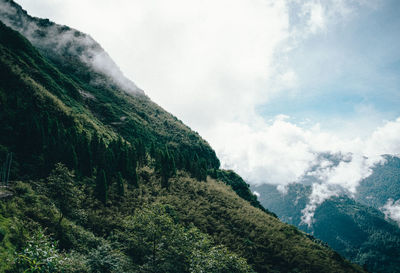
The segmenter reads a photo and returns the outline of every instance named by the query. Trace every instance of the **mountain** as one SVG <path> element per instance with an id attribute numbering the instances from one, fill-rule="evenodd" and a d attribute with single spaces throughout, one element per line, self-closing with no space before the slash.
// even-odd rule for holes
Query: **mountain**
<path id="1" fill-rule="evenodd" d="M 13 68 L 28 72 L 23 79 L 28 87 L 35 84 L 54 95 L 50 100 L 35 106 L 30 103 L 21 106 L 17 105 L 20 116 L 31 118 L 20 123 L 12 119 L 17 116 L 12 113 L 12 109 L 4 111 L 10 116 L 3 118 L 4 124 L 11 123 L 22 128 L 13 128 L 3 134 L 4 141 L 15 141 L 18 143 L 7 143 L 8 147 L 20 146 L 23 140 L 10 136 L 17 132 L 22 132 L 21 138 L 36 132 L 24 132 L 37 124 L 46 125 L 48 128 L 35 128 L 45 132 L 40 132 L 42 138 L 46 138 L 46 132 L 56 130 L 55 125 L 48 122 L 49 116 L 56 115 L 64 115 L 63 119 L 70 119 L 70 121 L 58 124 L 59 127 L 81 128 L 84 133 L 89 135 L 94 132 L 108 142 L 119 137 L 133 145 L 141 145 L 148 149 L 153 145 L 155 149 L 163 149 L 167 146 L 170 153 L 173 153 L 178 166 L 182 165 L 184 161 L 190 161 L 199 166 L 203 175 L 207 168 L 219 168 L 219 161 L 214 152 L 206 141 L 176 118 L 151 101 L 141 90 L 136 92 L 122 85 L 116 85 L 114 79 L 127 81 L 120 72 L 114 72 L 119 70 L 97 43 L 87 35 L 64 26 L 57 25 L 47 20 L 29 17 L 23 9 L 11 1 L 1 0 L 2 6 L 0 18 L 17 30 L 22 29 L 24 33 L 28 33 L 32 43 L 39 48 L 40 54 L 28 46 L 17 45 L 10 37 L 4 36 L 3 40 L 6 45 L 13 48 L 13 51 L 3 55 L 4 60 L 9 63 L 4 69 L 3 75 L 8 81 L 4 89 L 17 89 L 11 94 L 17 101 L 21 97 L 32 94 L 26 94 L 23 89 L 16 88 L 21 81 L 20 77 L 7 76 Z M 49 170 L 48 165 L 37 169 L 37 158 L 33 158 L 36 171 L 29 172 L 42 174 Z M 30 152 L 24 146 L 15 155 L 21 158 L 30 157 Z M 44 153 L 45 160 L 49 166 L 53 166 L 57 159 L 48 159 Z M 17 64 L 11 62 L 15 58 L 21 61 Z M 104 70 L 97 67 L 98 63 L 103 64 Z M 114 74 L 107 73 L 110 68 Z M 53 106 L 60 103 L 62 107 Z M 74 151 L 78 147 L 72 147 Z M 102 58 L 106 60 L 97 61 Z"/>
<path id="2" fill-rule="evenodd" d="M 371 206 L 377 209 L 381 209 L 388 201 L 390 199 L 395 201 L 400 199 L 400 158 L 396 156 L 386 155 L 384 156 L 385 162 L 382 164 L 375 165 L 373 169 L 373 173 L 368 177 L 362 180 L 357 188 L 357 192 L 355 198 L 359 202 L 365 205 Z"/>
<path id="3" fill-rule="evenodd" d="M 31 17 L 19 6 L 10 0 L 0 0 L 0 122 L 2 129 L 0 136 L 0 162 L 10 162 L 10 182 L 7 190 L 13 194 L 0 199 L 0 272 L 264 272 L 364 272 L 361 268 L 346 261 L 336 252 L 294 227 L 283 223 L 261 206 L 244 181 L 234 172 L 219 169 L 219 160 L 208 143 L 180 121 L 153 102 L 133 83 L 125 78 L 101 47 L 86 34 L 46 20 Z"/>
<path id="4" fill-rule="evenodd" d="M 260 194 L 259 200 L 262 205 L 269 210 L 274 211 L 282 221 L 298 227 L 304 231 L 313 234 L 314 237 L 325 242 L 335 250 L 348 259 L 363 266 L 372 272 L 396 272 L 400 265 L 400 230 L 396 224 L 385 219 L 385 215 L 376 208 L 361 203 L 345 195 L 338 196 L 330 198 L 317 207 L 314 215 L 313 222 L 311 226 L 302 223 L 301 218 L 303 214 L 302 210 L 306 207 L 312 190 L 311 186 L 298 183 L 293 183 L 288 186 L 285 193 L 278 191 L 276 186 L 267 184 L 251 188 Z M 361 185 L 366 182 L 362 180 Z"/>

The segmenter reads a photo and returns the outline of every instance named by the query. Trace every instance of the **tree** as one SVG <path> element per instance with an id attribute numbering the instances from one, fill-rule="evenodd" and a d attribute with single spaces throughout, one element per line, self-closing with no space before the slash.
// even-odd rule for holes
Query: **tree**
<path id="1" fill-rule="evenodd" d="M 104 205 L 107 201 L 108 195 L 108 187 L 106 177 L 104 170 L 100 170 L 97 175 L 96 180 L 96 192 L 98 199 L 104 203 Z"/>
<path id="2" fill-rule="evenodd" d="M 146 150 L 144 142 L 140 139 L 136 142 L 135 149 L 136 147 L 136 152 L 139 165 L 141 166 L 145 165 L 147 162 L 146 157 Z"/>
<path id="3" fill-rule="evenodd" d="M 70 215 L 73 211 L 79 204 L 79 191 L 74 184 L 74 173 L 70 171 L 61 163 L 57 163 L 54 170 L 51 173 L 47 180 L 48 188 L 47 186 L 48 193 L 56 207 L 60 210 L 60 215 L 58 225 L 60 225 L 65 215 Z"/>
<path id="4" fill-rule="evenodd" d="M 229 251 L 226 247 L 220 246 L 216 246 L 209 248 L 204 249 L 200 248 L 193 251 L 190 261 L 190 272 L 195 273 L 209 272 L 228 273 L 249 273 L 254 272 L 250 266 L 247 263 L 245 259 Z"/>
<path id="5" fill-rule="evenodd" d="M 137 162 L 134 156 L 134 153 L 131 154 L 133 155 L 129 157 L 129 154 L 126 154 L 126 178 L 127 178 L 130 185 L 132 185 L 137 188 L 138 186 L 138 177 L 136 167 L 137 169 Z"/>
<path id="6" fill-rule="evenodd" d="M 121 197 L 125 195 L 125 185 L 124 181 L 120 172 L 118 172 L 117 175 L 117 187 L 118 195 Z"/>
<path id="7" fill-rule="evenodd" d="M 68 153 L 67 165 L 70 169 L 77 171 L 78 169 L 78 159 L 75 148 L 72 144 L 69 144 L 70 146 Z"/>
<path id="8" fill-rule="evenodd" d="M 161 180 L 161 184 L 163 188 L 169 188 L 169 178 L 175 175 L 176 174 L 176 170 L 174 158 L 169 152 L 167 147 L 166 147 L 164 152 L 161 151 L 159 157 L 160 162 L 158 165 L 160 168 Z"/>

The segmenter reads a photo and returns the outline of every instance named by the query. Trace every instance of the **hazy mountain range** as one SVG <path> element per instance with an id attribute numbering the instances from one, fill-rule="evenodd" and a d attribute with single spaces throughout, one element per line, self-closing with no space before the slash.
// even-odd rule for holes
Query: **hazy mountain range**
<path id="1" fill-rule="evenodd" d="M 319 183 L 318 178 L 311 175 L 306 176 L 303 180 L 289 185 L 283 190 L 279 191 L 276 186 L 269 184 L 251 187 L 255 191 L 259 196 L 259 200 L 264 207 L 276 213 L 282 221 L 294 225 L 307 232 L 312 234 L 317 238 L 325 242 L 331 247 L 350 260 L 366 266 L 372 272 L 395 272 L 400 265 L 399 255 L 400 243 L 400 237 L 398 205 L 395 201 L 399 199 L 400 190 L 399 186 L 400 176 L 399 167 L 400 161 L 398 157 L 386 155 L 384 163 L 374 166 L 371 175 L 361 181 L 355 194 L 339 188 L 333 196 L 328 196 L 317 205 L 313 213 L 313 217 L 309 223 L 304 222 L 304 217 L 307 212 L 306 208 L 310 201 L 313 189 Z M 336 156 L 320 155 L 326 158 L 330 158 L 333 165 L 338 165 L 343 158 Z"/>

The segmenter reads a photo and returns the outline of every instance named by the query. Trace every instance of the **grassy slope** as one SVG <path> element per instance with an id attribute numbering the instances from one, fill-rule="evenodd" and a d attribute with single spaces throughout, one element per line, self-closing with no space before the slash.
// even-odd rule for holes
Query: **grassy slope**
<path id="1" fill-rule="evenodd" d="M 210 179 L 205 183 L 195 183 L 186 177 L 178 177 L 173 180 L 171 188 L 173 194 L 159 197 L 164 202 L 174 205 L 181 213 L 184 222 L 193 223 L 202 230 L 213 235 L 216 241 L 230 246 L 233 250 L 247 259 L 250 264 L 254 264 L 257 272 L 288 272 L 292 271 L 323 272 L 357 271 L 354 267 L 341 259 L 337 253 L 325 247 L 313 242 L 295 227 L 283 223 L 273 216 L 265 213 L 261 210 L 254 207 L 239 197 L 223 183 Z"/>
<path id="2" fill-rule="evenodd" d="M 312 241 L 294 227 L 283 223 L 274 217 L 254 207 L 236 195 L 234 191 L 222 182 L 210 179 L 206 182 L 199 182 L 191 178 L 185 173 L 181 172 L 171 180 L 171 185 L 169 190 L 161 188 L 159 179 L 150 168 L 144 167 L 139 172 L 141 177 L 139 189 L 130 189 L 124 198 L 113 196 L 106 207 L 93 198 L 90 182 L 76 182 L 81 191 L 77 198 L 83 200 L 76 209 L 78 213 L 63 221 L 61 229 L 57 228 L 59 214 L 57 208 L 51 205 L 53 202 L 46 192 L 46 182 L 36 182 L 20 183 L 15 187 L 16 195 L 9 201 L 0 202 L 3 215 L 7 216 L 5 223 L 14 217 L 14 222 L 29 221 L 30 225 L 36 223 L 47 229 L 60 243 L 60 247 L 74 250 L 83 255 L 87 255 L 91 250 L 104 242 L 115 243 L 115 237 L 109 237 L 110 234 L 118 234 L 124 231 L 124 224 L 134 210 L 136 215 L 142 209 L 159 203 L 168 205 L 173 212 L 174 219 L 185 226 L 189 227 L 193 225 L 197 227 L 203 232 L 211 235 L 216 243 L 226 245 L 234 252 L 247 259 L 257 272 L 361 272 L 362 270 L 344 260 L 335 252 L 330 249 Z M 0 248 L 4 252 L 10 252 L 16 247 Z M 14 242 L 19 242 L 18 238 L 14 238 Z M 8 238 L 5 243 L 10 244 Z"/>

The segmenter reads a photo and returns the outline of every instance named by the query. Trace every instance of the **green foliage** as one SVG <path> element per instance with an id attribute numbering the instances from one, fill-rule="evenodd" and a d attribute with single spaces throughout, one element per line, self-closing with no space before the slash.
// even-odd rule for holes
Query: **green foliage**
<path id="1" fill-rule="evenodd" d="M 106 244 L 102 244 L 95 249 L 89 253 L 87 263 L 92 273 L 93 272 L 112 273 L 127 272 L 124 270 L 125 256 L 117 250 L 112 248 L 109 243 L 104 243 Z"/>
<path id="2" fill-rule="evenodd" d="M 133 217 L 127 217 L 124 222 L 125 229 L 115 238 L 125 247 L 125 251 L 132 257 L 135 262 L 139 264 L 138 268 L 140 272 L 161 272 L 159 273 L 178 272 L 253 272 L 245 260 L 221 246 L 214 246 L 212 239 L 208 236 L 202 233 L 195 227 L 186 228 L 175 221 L 171 215 L 175 211 L 170 207 L 157 204 L 149 208 L 137 211 Z"/>
<path id="3" fill-rule="evenodd" d="M 254 272 L 244 259 L 240 257 L 235 254 L 231 253 L 224 247 L 213 247 L 207 251 L 197 250 L 192 254 L 191 258 L 190 273 L 197 273 L 208 272 L 223 273 Z"/>
<path id="4" fill-rule="evenodd" d="M 31 273 L 35 272 L 41 273 L 60 272 L 63 267 L 63 262 L 64 258 L 59 252 L 56 247 L 55 242 L 45 235 L 43 231 L 39 228 L 32 236 L 32 237 L 28 239 L 26 247 L 21 250 L 16 256 L 15 260 L 13 262 L 13 266 L 9 272 L 16 272 L 14 273 L 23 272 L 27 272 Z"/>

